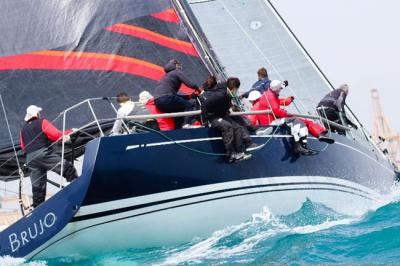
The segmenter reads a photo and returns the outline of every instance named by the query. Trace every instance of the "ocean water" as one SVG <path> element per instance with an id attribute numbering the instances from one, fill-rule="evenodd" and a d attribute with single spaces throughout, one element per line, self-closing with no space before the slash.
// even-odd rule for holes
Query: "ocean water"
<path id="1" fill-rule="evenodd" d="M 356 264 L 372 264 L 377 265 L 400 264 L 400 202 L 395 199 L 360 217 L 355 217 L 339 214 L 321 204 L 306 200 L 297 212 L 284 216 L 275 216 L 266 208 L 255 214 L 243 223 L 231 226 L 215 232 L 207 238 L 195 239 L 191 242 L 177 246 L 147 249 L 132 249 L 110 254 L 104 254 L 88 259 L 81 259 L 66 257 L 45 261 L 28 261 L 6 257 L 0 257 L 0 265 L 27 265 L 31 266 L 56 265 L 77 265 L 81 266 L 102 265 L 228 265 L 249 265 L 280 264 L 300 265 L 317 264 L 339 264 L 343 265 Z"/>

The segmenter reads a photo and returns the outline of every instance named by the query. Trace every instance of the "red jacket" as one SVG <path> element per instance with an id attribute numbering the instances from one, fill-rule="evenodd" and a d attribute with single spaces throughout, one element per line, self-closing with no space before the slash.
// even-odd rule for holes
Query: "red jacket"
<path id="1" fill-rule="evenodd" d="M 268 116 L 264 114 L 258 114 L 256 115 L 248 115 L 247 117 L 250 122 L 254 125 L 267 125 L 268 123 Z M 263 110 L 265 109 L 261 109 L 260 104 L 260 100 L 257 100 L 253 105 L 251 109 L 251 111 L 256 111 Z"/>
<path id="2" fill-rule="evenodd" d="M 281 106 L 289 106 L 292 102 L 292 97 L 284 98 L 279 98 L 270 88 L 268 90 L 264 92 L 260 99 L 254 104 L 251 110 L 253 111 L 262 110 L 272 110 L 274 114 L 265 114 L 253 115 L 249 118 L 252 123 L 256 125 L 266 126 L 273 122 L 275 118 L 283 118 L 288 116 L 286 110 L 282 109 Z"/>
<path id="3" fill-rule="evenodd" d="M 292 103 L 293 99 L 292 97 L 284 98 L 279 98 L 272 90 L 268 89 L 262 96 L 253 106 L 252 111 L 263 110 L 272 110 L 274 114 L 265 114 L 253 115 L 248 119 L 255 125 L 266 126 L 273 122 L 275 118 L 283 118 L 288 117 L 286 110 L 282 109 L 281 106 L 287 106 Z M 309 131 L 313 136 L 317 138 L 323 133 L 327 131 L 326 129 L 313 121 L 301 118 L 296 118 L 305 123 Z"/>
<path id="4" fill-rule="evenodd" d="M 175 129 L 175 125 L 174 120 L 172 117 L 168 117 L 166 118 L 157 118 L 158 125 L 161 131 L 173 130 Z M 148 100 L 146 104 L 146 108 L 150 111 L 151 114 L 162 114 L 162 113 L 156 106 L 154 100 L 154 98 L 152 98 Z"/>

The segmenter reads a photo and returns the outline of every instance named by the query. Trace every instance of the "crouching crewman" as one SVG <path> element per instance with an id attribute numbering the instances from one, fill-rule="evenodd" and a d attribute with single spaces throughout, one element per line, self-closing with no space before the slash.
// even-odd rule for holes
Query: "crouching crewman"
<path id="1" fill-rule="evenodd" d="M 226 82 L 222 82 L 211 88 L 204 91 L 200 98 L 202 105 L 202 112 L 205 119 L 209 121 L 212 128 L 215 128 L 222 133 L 222 138 L 228 158 L 228 162 L 232 163 L 236 161 L 246 160 L 251 158 L 251 154 L 246 154 L 245 150 L 254 150 L 259 146 L 254 143 L 245 131 L 246 129 L 229 116 L 231 105 L 232 107 L 232 98 L 235 96 L 240 84 L 239 78 L 231 77 Z"/>
<path id="2" fill-rule="evenodd" d="M 290 117 L 286 110 L 281 107 L 290 105 L 293 101 L 295 97 L 280 98 L 280 92 L 288 85 L 286 80 L 283 84 L 280 80 L 275 80 L 270 83 L 270 88 L 261 95 L 260 93 L 254 91 L 248 96 L 253 105 L 252 111 L 265 110 L 270 110 L 273 112 L 269 114 L 259 114 L 250 116 L 249 119 L 252 123 L 264 126 L 270 125 L 272 123 L 276 125 L 285 125 L 290 128 L 291 133 L 295 140 L 295 145 L 294 152 L 304 155 L 313 155 L 317 153 L 307 148 L 307 135 L 309 133 L 320 141 L 328 143 L 334 143 L 334 139 L 328 136 L 327 135 L 328 130 L 316 123 L 307 119 L 295 117 Z"/>

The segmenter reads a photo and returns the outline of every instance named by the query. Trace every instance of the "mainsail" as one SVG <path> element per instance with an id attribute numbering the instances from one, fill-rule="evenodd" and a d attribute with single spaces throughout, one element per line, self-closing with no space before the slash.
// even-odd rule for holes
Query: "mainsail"
<path id="1" fill-rule="evenodd" d="M 0 12 L 0 31 L 2 38 L 0 45 L 0 91 L 5 107 L 6 114 L 0 114 L 0 179 L 14 178 L 18 175 L 15 158 L 11 159 L 13 155 L 12 144 L 6 124 L 8 118 L 13 142 L 19 144 L 19 132 L 27 105 L 35 104 L 43 108 L 43 116 L 49 120 L 55 119 L 54 123 L 60 128 L 63 124 L 58 114 L 67 108 L 87 98 L 114 97 L 119 91 L 125 91 L 136 100 L 139 93 L 144 90 L 152 92 L 157 82 L 163 75 L 163 65 L 172 58 L 176 58 L 182 62 L 185 70 L 191 79 L 200 85 L 207 75 L 208 70 L 190 39 L 189 34 L 174 9 L 171 1 L 167 0 L 149 1 L 145 0 L 133 1 L 116 0 L 108 1 L 53 1 L 47 0 L 38 2 L 3 0 Z M 66 123 L 67 127 L 79 127 L 93 120 L 87 106 L 74 109 L 68 116 Z M 115 113 L 108 102 L 100 100 L 93 105 L 98 119 L 114 117 Z"/>

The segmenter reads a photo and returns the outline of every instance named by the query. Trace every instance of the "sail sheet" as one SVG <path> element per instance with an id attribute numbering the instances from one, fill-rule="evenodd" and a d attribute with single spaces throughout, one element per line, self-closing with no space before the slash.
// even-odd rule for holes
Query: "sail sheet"
<path id="1" fill-rule="evenodd" d="M 157 82 L 164 75 L 163 66 L 173 57 L 183 62 L 184 70 L 192 80 L 199 84 L 206 78 L 208 71 L 192 42 L 172 3 L 168 0 L 149 1 L 145 0 L 117 0 L 99 1 L 95 0 L 77 1 L 58 1 L 54 0 L 34 1 L 23 0 L 19 1 L 7 0 L 1 2 L 0 17 L 0 33 L 2 40 L 0 44 L 0 91 L 5 106 L 6 116 L 0 112 L 0 176 L 6 177 L 15 171 L 16 162 L 12 158 L 11 142 L 6 123 L 7 116 L 14 142 L 19 145 L 19 132 L 28 105 L 33 104 L 43 107 L 42 116 L 51 121 L 57 118 L 54 122 L 57 127 L 62 128 L 62 120 L 58 115 L 65 109 L 87 98 L 114 97 L 117 93 L 124 91 L 133 96 L 133 100 L 137 100 L 140 92 L 144 90 L 153 91 Z M 71 111 L 67 116 L 66 124 L 68 128 L 81 126 L 95 119 L 86 105 Z M 98 119 L 114 117 L 115 113 L 107 101 L 100 100 L 92 104 Z"/>

